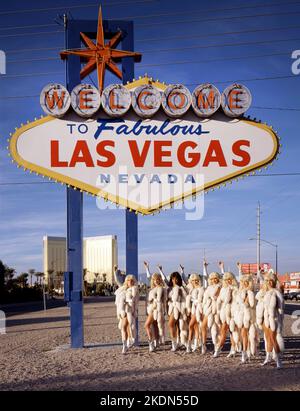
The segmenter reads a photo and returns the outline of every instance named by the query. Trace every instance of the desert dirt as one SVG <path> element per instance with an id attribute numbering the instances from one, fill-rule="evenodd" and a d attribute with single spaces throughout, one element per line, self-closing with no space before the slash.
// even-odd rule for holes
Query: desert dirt
<path id="1" fill-rule="evenodd" d="M 145 312 L 145 303 L 140 301 L 140 336 L 141 346 L 132 348 L 125 356 L 121 354 L 121 340 L 115 313 L 115 304 L 111 301 L 86 303 L 84 307 L 85 333 L 85 343 L 88 348 L 73 350 L 64 347 L 70 342 L 69 313 L 68 307 L 61 307 L 48 310 L 12 315 L 7 318 L 7 334 L 0 336 L 0 390 L 95 390 L 99 391 L 114 390 L 138 390 L 163 391 L 170 390 L 189 391 L 212 390 L 300 390 L 300 334 L 293 335 L 291 327 L 295 320 L 289 315 L 285 315 L 285 338 L 286 350 L 283 357 L 283 369 L 277 370 L 274 363 L 261 367 L 264 356 L 262 349 L 259 357 L 244 365 L 240 364 L 240 357 L 227 359 L 229 345 L 227 343 L 219 358 L 212 358 L 212 345 L 208 343 L 208 352 L 203 356 L 199 352 L 186 354 L 184 349 L 174 353 L 170 351 L 170 342 L 153 353 L 149 353 L 144 330 Z M 295 305 L 295 309 L 300 309 L 300 305 Z"/>

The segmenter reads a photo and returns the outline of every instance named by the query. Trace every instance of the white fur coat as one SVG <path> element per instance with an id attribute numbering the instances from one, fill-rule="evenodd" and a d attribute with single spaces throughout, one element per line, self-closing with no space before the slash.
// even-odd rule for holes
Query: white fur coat
<path id="1" fill-rule="evenodd" d="M 168 296 L 168 313 L 169 317 L 172 313 L 174 316 L 175 320 L 178 320 L 180 318 L 185 320 L 187 316 L 186 307 L 186 300 L 187 294 L 183 286 L 180 286 L 176 285 L 169 289 Z"/>

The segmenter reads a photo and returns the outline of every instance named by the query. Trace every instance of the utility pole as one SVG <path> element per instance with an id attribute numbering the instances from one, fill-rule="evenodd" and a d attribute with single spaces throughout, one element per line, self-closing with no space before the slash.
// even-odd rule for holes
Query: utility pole
<path id="1" fill-rule="evenodd" d="M 261 235 L 260 218 L 260 213 L 261 215 L 260 206 L 260 202 L 258 202 L 257 209 L 257 237 L 256 235 L 257 241 L 257 278 L 260 278 L 260 244 L 261 240 L 260 235 Z"/>

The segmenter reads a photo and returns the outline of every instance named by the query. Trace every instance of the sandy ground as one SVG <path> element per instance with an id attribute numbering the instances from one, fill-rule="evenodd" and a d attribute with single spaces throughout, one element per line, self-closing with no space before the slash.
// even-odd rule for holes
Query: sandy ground
<path id="1" fill-rule="evenodd" d="M 99 391 L 112 390 L 178 390 L 182 391 L 209 390 L 300 390 L 300 335 L 293 335 L 291 330 L 292 318 L 287 314 L 285 318 L 285 336 L 286 350 L 284 356 L 283 369 L 277 370 L 273 364 L 261 368 L 263 353 L 249 364 L 241 366 L 239 358 L 227 359 L 228 345 L 217 359 L 212 358 L 211 345 L 209 345 L 209 351 L 205 356 L 198 353 L 186 354 L 183 350 L 172 354 L 169 343 L 154 353 L 149 354 L 143 327 L 144 315 L 140 319 L 140 333 L 142 346 L 133 348 L 126 356 L 121 354 L 120 337 L 115 314 L 114 302 L 94 302 L 85 304 L 85 344 L 93 344 L 92 348 L 86 348 L 78 350 L 60 349 L 56 348 L 69 343 L 69 311 L 67 307 L 54 308 L 44 313 L 43 311 L 14 315 L 7 319 L 7 335 L 0 335 L 0 390 L 95 390 Z M 145 302 L 140 302 L 140 314 L 145 312 Z M 300 306 L 287 306 L 289 313 Z"/>

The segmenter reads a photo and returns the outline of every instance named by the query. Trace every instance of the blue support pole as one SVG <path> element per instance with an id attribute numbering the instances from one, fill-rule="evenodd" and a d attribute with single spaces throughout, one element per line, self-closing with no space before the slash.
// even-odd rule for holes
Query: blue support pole
<path id="1" fill-rule="evenodd" d="M 67 189 L 67 270 L 71 273 L 72 279 L 69 283 L 69 293 L 70 299 L 69 303 L 70 311 L 71 343 L 71 348 L 82 348 L 84 344 L 83 315 L 83 297 L 82 293 L 83 283 L 83 196 L 81 192 L 71 187 Z M 70 92 L 74 87 L 80 83 L 80 60 L 75 56 L 70 56 L 67 61 L 67 88 Z M 74 28 L 71 21 L 67 22 L 66 33 L 66 48 L 75 48 L 80 47 L 80 35 L 75 24 Z"/>
<path id="2" fill-rule="evenodd" d="M 67 188 L 67 269 L 71 277 L 70 281 L 66 281 L 69 284 L 70 290 L 64 290 L 69 299 L 71 330 L 71 348 L 82 348 L 84 344 L 83 319 L 83 300 L 82 296 L 83 282 L 83 197 L 81 191 L 76 191 L 72 188 Z M 137 215 L 133 212 L 126 211 L 126 272 L 134 275 L 138 279 L 138 220 Z M 81 20 L 71 20 L 67 22 L 66 31 L 66 48 L 81 48 L 80 32 L 84 32 L 88 35 L 95 35 L 97 26 L 97 21 Z M 103 20 L 103 25 L 105 37 L 110 38 L 120 30 L 123 32 L 122 47 L 124 50 L 133 51 L 133 23 L 120 20 L 108 21 Z M 76 56 L 69 55 L 67 62 L 67 88 L 70 92 L 74 87 L 80 83 L 80 59 Z M 134 58 L 128 57 L 123 59 L 122 66 L 123 79 L 124 85 L 128 81 L 132 80 L 134 76 Z"/>

